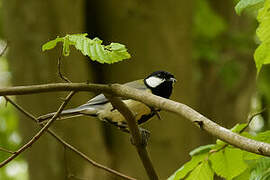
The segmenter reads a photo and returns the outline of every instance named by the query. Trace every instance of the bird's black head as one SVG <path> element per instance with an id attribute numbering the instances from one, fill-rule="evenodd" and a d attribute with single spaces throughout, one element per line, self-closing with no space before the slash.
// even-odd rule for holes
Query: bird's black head
<path id="1" fill-rule="evenodd" d="M 176 81 L 176 80 L 172 74 L 168 72 L 164 71 L 156 71 L 152 73 L 147 77 L 144 80 L 145 85 L 151 90 L 153 94 L 166 98 L 169 98 L 172 92 L 173 86 L 173 85 Z"/>

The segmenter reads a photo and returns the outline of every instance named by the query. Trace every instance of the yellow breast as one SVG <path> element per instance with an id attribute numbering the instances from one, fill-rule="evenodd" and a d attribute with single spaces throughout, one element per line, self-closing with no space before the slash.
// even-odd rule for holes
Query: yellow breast
<path id="1" fill-rule="evenodd" d="M 108 120 L 117 124 L 120 125 L 125 121 L 126 121 L 122 114 L 117 111 L 119 110 L 114 109 L 110 103 L 108 103 L 107 107 L 103 108 L 105 109 L 103 110 L 98 113 L 98 118 L 102 120 Z M 135 115 L 136 121 L 140 120 L 143 115 L 147 115 L 151 113 L 151 109 L 149 107 L 142 103 L 137 101 L 131 100 L 124 100 L 123 102 L 126 104 L 133 113 Z"/>

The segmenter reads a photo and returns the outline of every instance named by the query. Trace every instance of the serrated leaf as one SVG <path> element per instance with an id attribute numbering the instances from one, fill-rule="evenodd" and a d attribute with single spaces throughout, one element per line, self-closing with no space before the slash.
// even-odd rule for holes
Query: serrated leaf
<path id="1" fill-rule="evenodd" d="M 58 36 L 55 40 L 53 40 L 48 42 L 42 46 L 43 51 L 51 49 L 55 47 L 58 42 L 63 42 L 63 55 L 65 56 L 69 56 L 70 52 L 70 45 L 74 45 L 77 50 L 81 51 L 82 55 L 89 56 L 91 60 L 96 61 L 100 63 L 107 63 L 109 64 L 121 61 L 125 59 L 129 59 L 131 57 L 124 45 L 123 45 L 119 43 L 110 43 L 112 44 L 106 46 L 102 44 L 102 40 L 98 39 L 100 38 L 95 38 L 92 40 L 88 38 L 86 33 L 82 34 L 77 34 L 67 35 L 64 37 L 59 38 Z"/>
<path id="2" fill-rule="evenodd" d="M 259 38 L 261 42 L 261 43 L 256 50 L 254 54 L 254 58 L 256 65 L 257 71 L 257 75 L 258 75 L 261 69 L 262 65 L 266 64 L 270 64 L 270 0 L 265 0 L 265 2 L 263 8 L 261 8 L 258 14 L 257 19 L 259 23 L 259 25 L 256 31 L 256 33 Z"/>
<path id="3" fill-rule="evenodd" d="M 243 172 L 244 172 L 247 167 L 243 160 L 243 151 L 239 149 L 235 148 L 226 147 L 226 148 L 218 152 L 212 154 L 209 159 L 210 159 L 212 167 L 216 174 L 220 176 L 229 180 L 239 175 Z"/>
<path id="4" fill-rule="evenodd" d="M 69 56 L 70 52 L 70 45 L 71 45 L 75 44 L 67 38 L 64 38 L 63 45 L 63 55 L 65 56 Z"/>
<path id="5" fill-rule="evenodd" d="M 251 165 L 251 174 L 249 179 L 252 180 L 266 180 L 270 179 L 270 158 L 266 157 L 263 158 L 252 161 L 254 162 Z"/>
<path id="6" fill-rule="evenodd" d="M 269 143 L 270 143 L 270 130 L 266 131 L 265 131 L 257 134 L 254 138 L 255 140 L 264 142 Z"/>
<path id="7" fill-rule="evenodd" d="M 189 175 L 186 179 L 187 180 L 213 180 L 214 174 L 214 173 L 210 166 L 209 167 L 209 163 L 208 161 L 204 161 L 198 165 Z"/>
<path id="8" fill-rule="evenodd" d="M 191 156 L 198 155 L 199 154 L 208 152 L 217 145 L 214 144 L 211 144 L 207 145 L 201 146 L 193 150 L 188 154 Z"/>
<path id="9" fill-rule="evenodd" d="M 192 157 L 192 159 L 188 162 L 184 164 L 181 168 L 174 173 L 175 177 L 174 175 L 174 180 L 178 180 L 183 178 L 197 166 L 198 166 L 199 163 L 205 160 L 208 155 L 208 153 L 203 153 L 205 154 L 200 154 Z"/>
<path id="10" fill-rule="evenodd" d="M 240 14 L 246 9 L 256 6 L 262 5 L 264 1 L 265 0 L 240 0 L 235 7 L 235 10 L 238 15 L 242 15 Z"/>
<path id="11" fill-rule="evenodd" d="M 92 40 L 86 37 L 87 34 L 84 34 L 80 35 L 69 35 L 69 40 L 75 43 L 75 48 L 79 50 L 85 55 L 89 56 L 92 60 L 95 60 L 101 63 L 106 63 L 110 64 L 116 62 L 118 62 L 122 60 L 130 58 L 130 54 L 127 51 L 124 45 L 117 43 L 111 43 L 110 45 L 106 46 L 102 45 L 102 40 L 98 39 L 100 38 L 95 38 Z"/>
<path id="12" fill-rule="evenodd" d="M 249 169 L 246 169 L 245 171 L 238 176 L 233 179 L 234 180 L 248 180 L 250 176 L 250 172 Z"/>
<path id="13" fill-rule="evenodd" d="M 258 159 L 263 157 L 264 156 L 253 153 L 245 151 L 243 154 L 243 160 L 245 160 L 245 161 Z"/>

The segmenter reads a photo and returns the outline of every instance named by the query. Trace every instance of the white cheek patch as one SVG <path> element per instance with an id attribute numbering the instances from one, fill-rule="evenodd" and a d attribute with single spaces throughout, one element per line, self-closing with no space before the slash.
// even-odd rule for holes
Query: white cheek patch
<path id="1" fill-rule="evenodd" d="M 164 79 L 163 79 L 156 77 L 150 77 L 146 79 L 146 81 L 147 85 L 148 85 L 153 88 L 157 87 L 158 86 L 166 80 Z"/>

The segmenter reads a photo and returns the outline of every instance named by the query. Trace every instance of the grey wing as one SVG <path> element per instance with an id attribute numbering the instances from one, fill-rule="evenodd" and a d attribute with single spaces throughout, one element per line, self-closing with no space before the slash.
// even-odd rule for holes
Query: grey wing
<path id="1" fill-rule="evenodd" d="M 105 97 L 105 95 L 104 94 L 100 94 L 96 96 L 88 101 L 87 103 L 82 105 L 83 106 L 88 105 L 86 106 L 93 105 L 101 105 L 106 103 L 110 101 Z M 148 89 L 144 84 L 143 80 L 138 80 L 130 82 L 124 84 L 124 85 L 134 88 L 141 90 L 148 90 Z"/>
<path id="2" fill-rule="evenodd" d="M 148 89 L 144 83 L 143 79 L 139 80 L 138 80 L 126 83 L 124 85 L 134 88 L 140 90 L 149 90 L 150 91 L 150 89 Z"/>
<path id="3" fill-rule="evenodd" d="M 105 97 L 105 95 L 104 94 L 100 94 L 96 96 L 88 101 L 87 103 L 80 106 L 78 107 L 82 108 L 91 106 L 97 106 L 102 105 L 110 101 Z M 129 82 L 124 84 L 124 85 L 134 88 L 141 90 L 148 90 L 150 91 L 145 85 L 143 81 L 144 80 L 137 80 L 135 81 Z"/>
<path id="4" fill-rule="evenodd" d="M 110 101 L 106 98 L 104 94 L 100 94 L 91 99 L 86 103 L 78 107 L 78 108 L 82 109 L 92 107 L 103 107 L 101 106 L 105 104 Z"/>
<path id="5" fill-rule="evenodd" d="M 85 104 L 90 105 L 97 105 L 104 104 L 108 102 L 108 100 L 105 96 L 104 94 L 100 94 L 91 99 Z"/>

